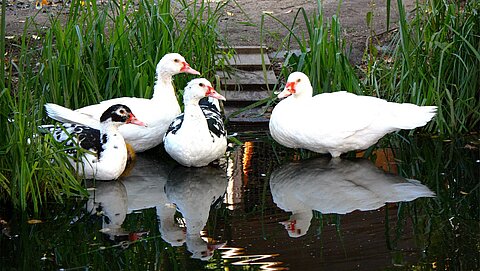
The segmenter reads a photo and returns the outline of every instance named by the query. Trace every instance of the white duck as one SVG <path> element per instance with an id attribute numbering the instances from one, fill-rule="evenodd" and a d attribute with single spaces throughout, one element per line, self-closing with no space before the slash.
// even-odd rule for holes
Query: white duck
<path id="1" fill-rule="evenodd" d="M 100 103 L 80 108 L 74 111 L 64 107 L 54 104 L 46 104 L 46 110 L 49 117 L 58 121 L 82 124 L 98 129 L 100 116 L 110 106 L 114 104 L 124 104 L 131 108 L 148 126 L 142 127 L 131 125 L 125 125 L 120 127 L 120 131 L 124 138 L 133 148 L 137 152 L 141 152 L 154 147 L 160 144 L 167 129 L 173 119 L 181 113 L 172 81 L 173 76 L 180 73 L 200 74 L 199 72 L 191 68 L 189 64 L 185 61 L 184 57 L 176 53 L 169 53 L 162 58 L 157 65 L 156 72 L 156 80 L 153 95 L 151 99 L 128 97 L 124 97 L 107 100 Z"/>
<path id="2" fill-rule="evenodd" d="M 312 97 L 313 90 L 309 78 L 301 72 L 294 72 L 289 76 L 285 89 L 279 94 L 278 98 L 288 97 L 275 106 L 270 119 L 269 126 L 272 137 L 279 143 L 290 148 L 302 148 L 321 153 L 329 153 L 334 157 L 338 157 L 343 153 L 354 150 L 366 149 L 375 143 L 386 134 L 401 129 L 411 129 L 422 126 L 432 119 L 436 111 L 436 106 L 419 106 L 407 103 L 399 104 L 368 96 L 359 96 L 345 91 L 320 94 Z"/>
<path id="3" fill-rule="evenodd" d="M 289 163 L 273 171 L 270 178 L 270 187 L 273 199 L 279 208 L 292 213 L 290 219 L 282 223 L 291 237 L 299 237 L 307 233 L 312 216 L 312 209 L 325 214 L 346 214 L 358 210 L 364 211 L 377 209 L 391 202 L 411 201 L 420 197 L 434 197 L 435 193 L 418 181 L 387 173 L 377 167 L 370 161 L 366 159 L 351 159 L 353 160 L 317 158 Z"/>
<path id="4" fill-rule="evenodd" d="M 64 123 L 60 126 L 56 125 L 42 125 L 41 128 L 46 129 L 51 133 L 56 141 L 64 143 L 68 147 L 72 147 L 66 151 L 73 157 L 77 157 L 77 145 L 86 150 L 83 154 L 79 164 L 73 159 L 69 160 L 76 169 L 77 173 L 85 178 L 89 179 L 94 178 L 98 180 L 108 180 L 117 179 L 125 169 L 127 158 L 127 151 L 125 141 L 119 131 L 119 127 L 124 124 L 132 124 L 141 126 L 146 125 L 135 117 L 129 107 L 119 104 L 110 106 L 100 117 L 100 130 L 78 124 Z"/>
<path id="5" fill-rule="evenodd" d="M 205 166 L 224 155 L 227 145 L 226 133 L 220 112 L 217 104 L 213 104 L 207 101 L 203 105 L 198 104 L 203 97 L 211 97 L 216 99 L 225 100 L 224 97 L 216 92 L 209 81 L 203 78 L 199 78 L 191 80 L 186 86 L 183 97 L 184 103 L 184 113 L 180 115 L 173 121 L 165 135 L 164 140 L 165 149 L 169 155 L 179 163 L 188 167 L 192 166 L 197 167 Z"/>

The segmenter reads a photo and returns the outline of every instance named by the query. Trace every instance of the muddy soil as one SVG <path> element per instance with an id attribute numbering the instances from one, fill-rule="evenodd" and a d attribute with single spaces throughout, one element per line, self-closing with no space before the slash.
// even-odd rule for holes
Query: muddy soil
<path id="1" fill-rule="evenodd" d="M 260 25 L 262 14 L 268 13 L 278 18 L 287 25 L 291 25 L 297 11 L 302 7 L 310 15 L 317 11 L 317 1 L 313 0 L 238 0 L 229 2 L 224 11 L 224 15 L 220 21 L 220 31 L 224 34 L 230 45 L 260 45 Z M 350 58 L 353 63 L 359 63 L 364 50 L 366 40 L 370 33 L 366 23 L 366 12 L 373 11 L 373 31 L 380 34 L 386 30 L 386 8 L 384 0 L 344 0 L 341 5 L 339 13 L 343 36 L 352 48 Z M 6 11 L 6 28 L 8 37 L 21 35 L 28 17 L 34 20 L 41 26 L 48 27 L 48 18 L 62 12 L 63 1 L 37 10 L 35 1 L 27 0 L 8 0 L 8 5 Z M 273 19 L 265 16 L 264 28 L 269 32 L 264 41 L 264 45 L 275 50 L 279 47 L 281 40 L 288 32 L 285 28 Z M 323 0 L 323 10 L 327 20 L 338 12 L 338 0 Z M 407 11 L 414 9 L 414 0 L 403 0 Z M 301 19 L 298 24 L 297 33 L 305 32 L 305 24 Z M 396 7 L 392 9 L 392 18 L 393 26 L 397 19 Z M 207 0 L 213 2 L 222 0 Z"/>

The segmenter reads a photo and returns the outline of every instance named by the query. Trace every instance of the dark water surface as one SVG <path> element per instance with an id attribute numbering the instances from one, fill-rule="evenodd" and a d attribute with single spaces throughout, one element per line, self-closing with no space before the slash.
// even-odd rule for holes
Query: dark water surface
<path id="1" fill-rule="evenodd" d="M 347 154 L 347 158 L 331 161 L 328 157 L 284 148 L 272 142 L 267 132 L 245 133 L 236 136 L 244 145 L 230 147 L 227 157 L 217 165 L 201 168 L 185 168 L 177 165 L 160 149 L 137 155 L 136 163 L 120 181 L 90 183 L 90 200 L 48 205 L 41 218 L 26 218 L 2 210 L 2 224 L 0 269 L 5 270 L 331 270 L 480 270 L 479 200 L 480 160 L 478 138 L 449 141 L 427 138 L 392 135 L 382 140 L 375 148 L 359 155 Z"/>

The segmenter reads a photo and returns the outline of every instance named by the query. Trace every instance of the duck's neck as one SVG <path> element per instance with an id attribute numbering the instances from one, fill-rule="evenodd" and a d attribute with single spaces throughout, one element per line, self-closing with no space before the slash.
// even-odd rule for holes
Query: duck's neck
<path id="1" fill-rule="evenodd" d="M 157 79 L 155 83 L 152 99 L 157 100 L 168 103 L 174 102 L 178 104 L 177 98 L 175 92 L 173 84 L 173 79 L 171 74 L 162 73 L 158 73 L 157 75 Z"/>
<path id="2" fill-rule="evenodd" d="M 107 122 L 105 123 L 101 123 L 100 126 L 100 135 L 102 136 L 112 134 L 119 132 L 118 126 L 111 122 Z"/>
<path id="3" fill-rule="evenodd" d="M 125 143 L 124 139 L 121 135 L 117 125 L 116 125 L 112 123 L 101 123 L 100 132 L 100 142 L 105 145 L 104 146 L 104 150 L 111 148 L 122 150 L 119 148 L 125 148 Z"/>
<path id="4" fill-rule="evenodd" d="M 199 100 L 197 99 L 191 99 L 193 100 L 184 101 L 184 124 L 189 125 L 191 124 L 196 125 L 207 125 L 207 123 L 204 115 L 199 105 Z"/>
<path id="5" fill-rule="evenodd" d="M 313 95 L 313 90 L 310 86 L 310 88 L 305 88 L 307 89 L 302 90 L 301 94 L 293 95 L 292 95 L 295 100 L 300 101 L 305 101 L 311 99 Z"/>

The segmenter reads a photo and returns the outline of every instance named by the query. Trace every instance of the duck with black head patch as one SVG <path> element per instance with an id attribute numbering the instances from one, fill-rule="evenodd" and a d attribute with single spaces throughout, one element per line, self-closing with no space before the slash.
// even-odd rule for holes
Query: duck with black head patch
<path id="1" fill-rule="evenodd" d="M 227 145 L 226 133 L 221 114 L 218 100 L 226 100 L 223 96 L 216 92 L 209 81 L 204 78 L 198 78 L 189 82 L 185 88 L 183 97 L 184 105 L 184 113 L 179 115 L 171 124 L 164 137 L 164 143 L 165 149 L 169 155 L 179 163 L 188 167 L 200 167 L 205 166 L 224 155 Z M 208 99 L 203 98 L 208 97 Z"/>
<path id="2" fill-rule="evenodd" d="M 128 106 L 120 104 L 110 106 L 100 117 L 100 130 L 88 126 L 71 123 L 64 123 L 60 125 L 44 125 L 40 127 L 46 129 L 46 133 L 50 133 L 56 141 L 61 142 L 66 146 L 69 147 L 66 152 L 72 156 L 71 163 L 77 170 L 77 174 L 87 179 L 106 180 L 111 180 L 116 179 L 121 175 L 125 168 L 127 159 L 127 150 L 124 138 L 119 131 L 120 126 L 126 124 L 133 124 L 141 126 L 146 126 L 143 122 L 137 119 Z M 77 150 L 76 145 L 85 150 L 81 158 L 80 163 L 78 163 L 72 158 L 77 156 Z"/>

